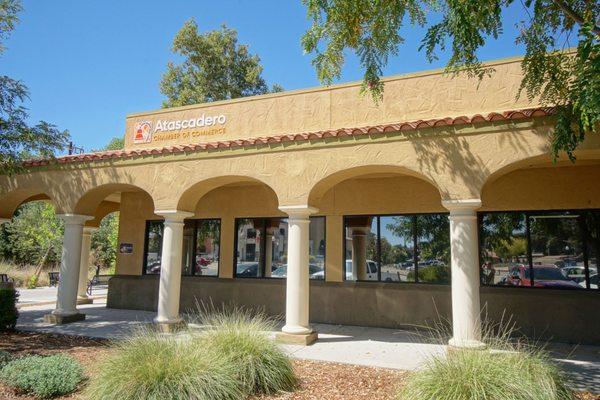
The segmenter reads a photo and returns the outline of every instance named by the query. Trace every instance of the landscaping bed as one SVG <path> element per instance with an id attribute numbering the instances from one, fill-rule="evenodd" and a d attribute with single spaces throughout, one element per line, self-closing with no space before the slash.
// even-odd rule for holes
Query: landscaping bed
<path id="1" fill-rule="evenodd" d="M 291 399 L 297 400 L 320 399 L 365 399 L 376 400 L 393 399 L 394 388 L 401 380 L 405 372 L 383 369 L 314 361 L 294 360 L 293 364 L 296 372 L 301 381 L 300 388 L 293 393 L 284 393 L 277 395 L 252 397 L 259 400 L 270 399 L 276 400 Z M 42 333 L 13 332 L 0 334 L 0 350 L 9 351 L 18 355 L 33 354 L 45 355 L 50 354 L 65 353 L 71 355 L 83 364 L 88 375 L 93 373 L 95 363 L 109 352 L 108 341 L 104 340 Z M 0 399 L 9 399 L 28 400 L 34 398 L 17 395 L 9 389 L 0 385 Z M 82 398 L 81 394 L 76 393 L 59 399 L 78 399 Z"/>
<path id="2" fill-rule="evenodd" d="M 397 387 L 401 384 L 406 372 L 334 363 L 304 360 L 293 360 L 293 367 L 300 380 L 300 386 L 294 393 L 281 393 L 277 395 L 252 397 L 249 399 L 262 400 L 271 399 L 275 400 L 344 399 L 364 399 L 375 400 L 394 399 Z M 108 355 L 110 351 L 107 340 L 51 334 L 23 332 L 0 333 L 0 350 L 8 351 L 16 355 L 36 354 L 45 355 L 62 353 L 70 355 L 82 363 L 88 376 L 93 374 L 99 360 Z M 0 399 L 25 400 L 33 399 L 33 397 L 19 395 L 10 389 L 0 385 Z M 600 396 L 596 396 L 589 394 L 581 393 L 576 397 L 580 400 L 600 400 Z M 78 392 L 58 399 L 83 399 L 82 395 Z"/>

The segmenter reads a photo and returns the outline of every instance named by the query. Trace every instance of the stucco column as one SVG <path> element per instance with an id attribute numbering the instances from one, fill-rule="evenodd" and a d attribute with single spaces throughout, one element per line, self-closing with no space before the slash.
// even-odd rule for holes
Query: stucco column
<path id="1" fill-rule="evenodd" d="M 45 322 L 59 324 L 77 321 L 85 319 L 85 315 L 78 312 L 76 307 L 80 270 L 83 229 L 86 221 L 94 218 L 91 216 L 72 214 L 62 214 L 56 216 L 64 221 L 64 236 L 62 250 L 56 309 L 51 314 L 44 316 Z"/>
<path id="2" fill-rule="evenodd" d="M 352 245 L 352 276 L 353 280 L 367 280 L 367 256 L 366 258 L 367 250 L 367 237 L 371 227 L 351 227 Z"/>
<path id="3" fill-rule="evenodd" d="M 309 228 L 310 220 L 309 216 L 318 210 L 305 205 L 300 206 L 283 206 L 279 209 L 288 215 L 288 237 L 286 295 L 286 323 L 278 337 L 278 341 L 307 345 L 313 343 L 318 335 L 309 327 Z"/>
<path id="4" fill-rule="evenodd" d="M 91 243 L 91 235 L 98 229 L 94 227 L 84 227 L 82 235 L 81 256 L 79 278 L 78 284 L 77 301 L 78 304 L 89 304 L 93 303 L 93 299 L 87 295 L 88 278 L 88 273 L 90 257 Z"/>
<path id="5" fill-rule="evenodd" d="M 155 321 L 160 330 L 169 331 L 178 328 L 182 321 L 179 314 L 182 261 L 183 231 L 185 218 L 193 216 L 193 213 L 176 210 L 169 210 L 165 211 L 155 211 L 155 214 L 165 217 L 164 223 L 162 247 L 159 293 L 157 315 Z"/>
<path id="6" fill-rule="evenodd" d="M 468 348 L 482 348 L 486 346 L 481 342 L 480 297 L 479 288 L 479 266 L 477 220 L 476 211 L 481 205 L 481 201 L 477 199 L 444 201 L 442 205 L 450 211 L 451 271 L 452 313 L 453 337 L 449 340 L 449 346 Z"/>

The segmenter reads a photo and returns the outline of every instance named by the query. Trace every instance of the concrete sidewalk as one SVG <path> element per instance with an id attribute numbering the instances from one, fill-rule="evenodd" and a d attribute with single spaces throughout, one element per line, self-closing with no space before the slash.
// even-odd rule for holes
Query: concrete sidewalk
<path id="1" fill-rule="evenodd" d="M 55 303 L 57 298 L 57 286 L 53 286 L 49 287 L 42 287 L 31 289 L 17 288 L 19 295 L 18 307 L 30 306 L 37 304 L 44 304 Z M 103 285 L 101 286 L 95 286 L 92 290 L 92 298 L 102 298 L 106 297 L 108 289 L 107 285 Z"/>
<path id="2" fill-rule="evenodd" d="M 319 340 L 311 346 L 284 345 L 284 349 L 294 358 L 325 361 L 404 370 L 413 370 L 424 364 L 429 357 L 446 353 L 446 346 L 429 342 L 413 332 L 391 329 L 321 324 L 312 324 L 313 328 L 319 332 Z M 100 301 L 96 304 L 79 307 L 86 315 L 85 321 L 59 326 L 45 324 L 42 319 L 53 307 L 48 305 L 31 306 L 21 310 L 17 328 L 23 330 L 112 339 L 118 339 L 127 336 L 136 326 L 151 323 L 155 315 L 153 312 L 130 310 L 107 309 L 104 302 Z M 553 343 L 547 347 L 554 358 L 567 371 L 576 389 L 600 393 L 600 346 L 577 346 Z"/>

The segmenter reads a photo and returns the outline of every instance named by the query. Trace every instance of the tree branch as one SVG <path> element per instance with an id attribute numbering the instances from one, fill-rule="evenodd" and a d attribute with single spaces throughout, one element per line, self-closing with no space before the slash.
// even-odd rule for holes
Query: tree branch
<path id="1" fill-rule="evenodd" d="M 577 13 L 573 8 L 564 1 L 560 0 L 553 0 L 554 3 L 560 8 L 573 20 L 578 24 L 581 25 L 585 24 L 585 21 L 582 16 Z M 593 24 L 592 31 L 595 35 L 600 37 L 600 26 Z"/>

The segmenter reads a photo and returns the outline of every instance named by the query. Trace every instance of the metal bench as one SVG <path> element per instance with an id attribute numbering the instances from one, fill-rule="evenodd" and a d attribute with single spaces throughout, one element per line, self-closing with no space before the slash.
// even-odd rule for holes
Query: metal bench
<path id="1" fill-rule="evenodd" d="M 54 286 L 58 285 L 60 277 L 59 276 L 59 272 L 48 272 L 49 280 L 49 284 L 50 286 Z"/>
<path id="2" fill-rule="evenodd" d="M 92 296 L 92 291 L 94 286 L 103 286 L 108 285 L 108 283 L 110 279 L 114 275 L 101 275 L 97 274 L 88 282 L 88 286 L 87 293 Z"/>
<path id="3" fill-rule="evenodd" d="M 2 273 L 1 275 L 0 273 L 0 282 L 5 283 L 11 282 L 12 281 L 7 274 Z"/>

